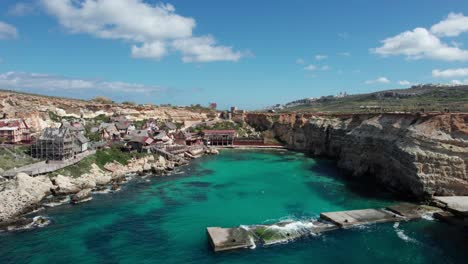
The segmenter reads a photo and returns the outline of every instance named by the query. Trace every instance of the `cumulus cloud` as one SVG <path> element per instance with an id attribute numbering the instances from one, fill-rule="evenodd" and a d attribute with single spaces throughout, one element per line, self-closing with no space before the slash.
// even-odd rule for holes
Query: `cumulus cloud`
<path id="1" fill-rule="evenodd" d="M 321 70 L 326 71 L 331 69 L 331 67 L 327 65 L 325 65 L 321 67 Z"/>
<path id="2" fill-rule="evenodd" d="M 399 84 L 403 86 L 407 86 L 411 84 L 412 83 L 406 80 L 402 80 L 398 82 Z"/>
<path id="3" fill-rule="evenodd" d="M 233 51 L 231 47 L 217 46 L 215 40 L 210 36 L 197 37 L 192 34 L 197 22 L 192 18 L 179 15 L 175 12 L 175 7 L 170 4 L 161 4 L 151 5 L 140 0 L 84 0 L 80 1 L 68 0 L 40 0 L 47 12 L 57 18 L 61 26 L 71 33 L 83 33 L 104 39 L 118 39 L 133 42 L 131 53 L 133 57 L 138 58 L 158 59 L 167 54 L 166 46 L 171 46 L 184 54 L 189 53 L 188 57 L 184 55 L 184 61 L 206 62 L 211 61 L 236 61 L 241 57 L 242 53 Z M 181 43 L 195 44 L 195 47 L 189 48 Z"/>
<path id="4" fill-rule="evenodd" d="M 0 21 L 0 40 L 14 39 L 18 37 L 18 34 L 17 29 L 13 26 L 4 22 Z"/>
<path id="5" fill-rule="evenodd" d="M 404 55 L 410 59 L 417 59 L 426 58 L 449 61 L 468 61 L 468 51 L 454 46 L 449 46 L 448 44 L 441 42 L 441 40 L 426 29 L 422 28 L 417 28 L 412 31 L 406 31 L 396 36 L 382 40 L 383 46 L 373 49 L 372 52 L 385 56 L 396 55 Z"/>
<path id="6" fill-rule="evenodd" d="M 8 14 L 14 16 L 23 16 L 28 15 L 35 12 L 35 8 L 36 8 L 35 4 L 31 3 L 21 2 L 19 2 L 15 4 L 8 9 Z"/>
<path id="7" fill-rule="evenodd" d="M 448 61 L 468 61 L 468 50 L 461 49 L 459 44 L 453 42 L 450 44 L 445 43 L 438 37 L 443 36 L 456 36 L 463 32 L 468 31 L 468 26 L 465 21 L 468 19 L 461 14 L 455 14 L 451 13 L 446 20 L 444 20 L 434 25 L 430 30 L 420 27 L 407 31 L 401 33 L 395 36 L 387 38 L 381 41 L 382 46 L 372 49 L 371 52 L 384 56 L 401 55 L 405 56 L 410 59 L 420 59 L 425 58 Z"/>
<path id="8" fill-rule="evenodd" d="M 71 78 L 60 76 L 44 74 L 19 72 L 8 72 L 0 74 L 0 85 L 3 89 L 20 90 L 56 91 L 64 92 L 69 91 L 90 91 L 108 93 L 159 93 L 167 91 L 167 89 L 163 87 L 123 82 L 113 82 L 98 80 L 89 80 L 85 79 Z"/>
<path id="9" fill-rule="evenodd" d="M 442 70 L 436 69 L 432 71 L 432 77 L 437 78 L 453 78 L 464 77 L 468 76 L 468 68 L 458 68 L 456 69 L 450 69 Z"/>
<path id="10" fill-rule="evenodd" d="M 234 52 L 231 47 L 220 46 L 216 46 L 216 41 L 210 36 L 206 36 L 202 37 L 196 37 L 181 39 L 173 40 L 172 47 L 181 52 L 183 56 L 182 59 L 185 62 L 208 62 L 224 60 L 225 61 L 237 61 L 243 56 L 241 52 Z"/>
<path id="11" fill-rule="evenodd" d="M 328 55 L 320 54 L 319 54 L 315 56 L 315 59 L 318 60 L 323 60 L 328 58 Z"/>
<path id="12" fill-rule="evenodd" d="M 160 41 L 157 41 L 149 43 L 145 43 L 140 46 L 134 45 L 132 46 L 131 53 L 132 57 L 137 58 L 143 58 L 154 59 L 158 60 L 168 53 L 167 52 L 167 51 L 165 43 Z"/>
<path id="13" fill-rule="evenodd" d="M 388 78 L 384 77 L 379 77 L 379 78 L 371 80 L 368 80 L 364 82 L 367 84 L 385 84 L 390 83 L 390 80 Z"/>
<path id="14" fill-rule="evenodd" d="M 468 17 L 467 17 L 460 13 L 450 13 L 445 20 L 442 21 L 436 24 L 431 27 L 431 32 L 439 36 L 443 36 L 452 37 L 457 36 L 464 32 L 468 32 Z"/>

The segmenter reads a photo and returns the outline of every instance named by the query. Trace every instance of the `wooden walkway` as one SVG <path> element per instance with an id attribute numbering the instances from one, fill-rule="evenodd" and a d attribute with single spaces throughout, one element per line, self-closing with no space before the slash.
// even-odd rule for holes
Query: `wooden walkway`
<path id="1" fill-rule="evenodd" d="M 19 173 L 25 173 L 31 176 L 33 176 L 50 173 L 77 163 L 87 156 L 95 154 L 96 152 L 95 150 L 91 150 L 76 155 L 76 158 L 66 160 L 62 161 L 51 161 L 47 162 L 43 161 L 27 165 L 22 167 L 9 170 L 4 172 L 2 176 L 4 177 L 11 178 L 15 177 Z"/>

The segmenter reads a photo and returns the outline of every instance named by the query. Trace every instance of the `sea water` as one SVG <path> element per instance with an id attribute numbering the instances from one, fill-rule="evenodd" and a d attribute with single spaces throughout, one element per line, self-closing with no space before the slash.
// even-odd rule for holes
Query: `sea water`
<path id="1" fill-rule="evenodd" d="M 317 219 L 321 212 L 382 207 L 397 202 L 392 196 L 373 186 L 344 180 L 332 162 L 312 159 L 300 153 L 281 151 L 266 151 L 224 150 L 217 156 L 203 157 L 182 168 L 173 176 L 137 179 L 123 187 L 118 193 L 96 194 L 91 202 L 75 205 L 66 205 L 46 209 L 38 213 L 51 219 L 52 223 L 48 226 L 31 230 L 6 233 L 0 233 L 0 263 L 216 263 L 459 263 L 466 263 L 468 244 L 467 233 L 460 229 L 429 219 L 397 224 L 379 224 L 334 231 L 288 243 L 231 252 L 215 253 L 210 248 L 206 234 L 206 226 L 232 227 L 256 224 L 270 224 L 280 221 L 297 221 L 299 227 L 302 220 Z"/>

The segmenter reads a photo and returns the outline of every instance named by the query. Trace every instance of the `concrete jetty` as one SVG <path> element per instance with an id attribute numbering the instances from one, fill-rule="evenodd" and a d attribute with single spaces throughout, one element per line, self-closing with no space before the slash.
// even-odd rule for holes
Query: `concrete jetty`
<path id="1" fill-rule="evenodd" d="M 441 213 L 442 209 L 425 205 L 420 205 L 408 203 L 400 203 L 385 208 L 356 210 L 320 213 L 320 219 L 307 221 L 284 221 L 269 225 L 256 225 L 231 228 L 211 227 L 207 228 L 207 234 L 210 242 L 215 252 L 238 249 L 251 248 L 258 244 L 267 246 L 274 244 L 287 242 L 311 235 L 354 226 L 388 222 L 393 222 L 406 221 L 418 219 L 427 214 Z"/>
<path id="2" fill-rule="evenodd" d="M 228 228 L 212 227 L 207 228 L 207 232 L 209 239 L 210 243 L 212 246 L 215 252 L 222 251 L 232 250 L 237 249 L 249 248 L 255 245 L 253 239 L 251 239 L 251 236 L 247 230 L 240 227 L 236 228 Z"/>
<path id="3" fill-rule="evenodd" d="M 340 227 L 348 227 L 358 225 L 371 224 L 376 223 L 391 222 L 400 221 L 397 214 L 381 209 L 366 209 L 362 210 L 356 210 L 348 211 L 332 212 L 324 213 L 320 214 L 321 219 L 329 221 L 335 224 Z"/>
<path id="4" fill-rule="evenodd" d="M 434 200 L 436 204 L 438 204 L 443 207 L 455 214 L 459 215 L 468 216 L 468 196 L 436 196 L 432 198 Z"/>
<path id="5" fill-rule="evenodd" d="M 448 223 L 468 228 L 468 196 L 459 196 L 441 197 L 433 197 L 433 202 L 438 206 L 445 209 L 447 211 L 438 212 L 434 214 L 435 218 L 441 221 L 448 222 Z"/>

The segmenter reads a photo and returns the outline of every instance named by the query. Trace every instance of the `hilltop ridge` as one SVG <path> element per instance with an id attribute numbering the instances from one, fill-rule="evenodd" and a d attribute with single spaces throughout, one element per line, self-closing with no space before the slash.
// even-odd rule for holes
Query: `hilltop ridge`
<path id="1" fill-rule="evenodd" d="M 348 95 L 343 92 L 336 96 L 324 96 L 317 98 L 308 98 L 296 100 L 282 105 L 276 105 L 267 109 L 284 112 L 320 112 L 343 113 L 357 113 L 377 111 L 391 112 L 392 111 L 402 112 L 433 111 L 468 112 L 468 85 L 452 85 L 430 84 L 417 85 L 404 89 L 393 89 L 361 94 Z"/>

